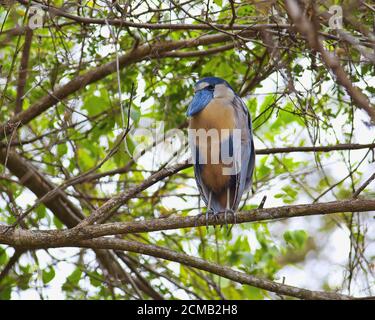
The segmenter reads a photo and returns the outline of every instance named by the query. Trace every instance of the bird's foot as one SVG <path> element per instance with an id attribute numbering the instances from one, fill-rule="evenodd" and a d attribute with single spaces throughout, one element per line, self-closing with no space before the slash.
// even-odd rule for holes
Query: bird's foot
<path id="1" fill-rule="evenodd" d="M 198 222 L 199 220 L 202 216 L 205 217 L 206 227 L 208 230 L 208 224 L 209 216 L 212 215 L 213 215 L 217 223 L 218 221 L 218 216 L 213 210 L 207 209 L 206 213 L 201 213 L 197 215 L 196 214 L 195 221 L 195 227 L 199 226 L 198 225 Z"/>
<path id="2" fill-rule="evenodd" d="M 235 211 L 234 211 L 231 209 L 225 209 L 223 213 L 224 213 L 224 216 L 225 226 L 227 230 L 228 234 L 229 234 L 234 224 L 236 224 L 236 216 Z M 229 229 L 228 226 L 228 215 L 234 216 L 233 217 L 233 223 L 231 227 Z"/>

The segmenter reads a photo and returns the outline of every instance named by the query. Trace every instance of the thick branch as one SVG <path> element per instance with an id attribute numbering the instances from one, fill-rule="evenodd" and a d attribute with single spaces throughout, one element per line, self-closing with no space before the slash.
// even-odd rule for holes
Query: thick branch
<path id="1" fill-rule="evenodd" d="M 21 184 L 31 190 L 39 199 L 55 188 L 55 185 L 44 176 L 31 164 L 16 153 L 9 150 L 8 155 L 7 167 L 11 172 L 11 173 L 19 178 Z M 63 224 L 70 228 L 76 226 L 84 217 L 80 210 L 70 201 L 65 193 L 60 191 L 44 203 Z M 118 264 L 117 266 L 115 259 L 110 253 L 103 250 L 95 250 L 99 264 L 108 267 L 108 272 L 114 275 L 118 274 L 120 272 L 124 272 Z M 148 288 L 141 286 L 140 288 L 147 294 L 155 299 L 160 299 L 160 295 L 153 290 L 148 290 Z M 0 163 L 4 163 L 6 156 L 6 148 L 0 148 Z M 139 285 L 139 279 L 133 280 Z M 8 234 L 1 230 L 4 235 Z M 109 265 L 113 265 L 110 269 Z"/>
<path id="2" fill-rule="evenodd" d="M 24 96 L 23 98 L 26 84 L 27 73 L 30 53 L 31 44 L 32 42 L 33 33 L 32 29 L 28 28 L 26 28 L 24 45 L 23 48 L 21 60 L 20 64 L 18 81 L 17 92 L 15 107 L 15 113 L 18 113 L 22 111 L 22 107 Z"/>
<path id="3" fill-rule="evenodd" d="M 134 241 L 129 241 L 117 239 L 99 238 L 91 240 L 84 240 L 73 242 L 67 246 L 75 246 L 96 249 L 121 250 L 143 254 L 176 262 L 221 276 L 236 282 L 249 285 L 280 294 L 294 297 L 304 299 L 350 299 L 351 297 L 335 293 L 322 292 L 318 291 L 312 291 L 274 282 L 273 281 L 250 275 L 243 272 L 237 271 L 227 267 L 179 252 L 153 245 L 146 244 Z M 43 247 L 59 247 L 45 241 Z"/>
<path id="4" fill-rule="evenodd" d="M 76 228 L 64 230 L 45 230 L 35 231 L 19 229 L 6 231 L 7 226 L 0 226 L 0 243 L 6 244 L 17 247 L 28 248 L 41 248 L 59 246 L 67 246 L 73 242 L 88 239 L 97 238 L 103 236 L 133 233 L 149 232 L 201 226 L 210 225 L 222 225 L 226 223 L 224 214 L 218 214 L 216 218 L 210 215 L 206 223 L 205 219 L 197 219 L 193 216 L 183 217 L 172 217 L 161 219 L 153 219 L 144 221 L 120 222 L 103 224 L 87 225 Z M 283 219 L 296 217 L 316 215 L 323 215 L 344 212 L 364 212 L 375 211 L 375 200 L 348 200 L 344 201 L 337 201 L 325 203 L 286 206 L 262 209 L 256 209 L 244 212 L 236 213 L 235 222 L 233 216 L 227 216 L 227 222 L 239 224 L 241 223 Z"/>
<path id="5" fill-rule="evenodd" d="M 21 184 L 30 190 L 39 198 L 43 197 L 43 196 L 54 188 L 54 184 L 50 181 L 39 172 L 37 168 L 17 154 L 16 152 L 12 151 L 7 152 L 6 148 L 0 148 L 0 163 L 4 164 L 6 157 L 8 157 L 6 164 L 7 167 L 14 176 L 18 177 Z M 58 219 L 68 227 L 73 227 L 79 223 L 79 222 L 84 216 L 81 212 L 68 198 L 65 193 L 60 192 L 44 203 L 56 216 Z"/>
<path id="6" fill-rule="evenodd" d="M 88 226 L 78 229 L 73 229 L 62 231 L 34 231 L 18 229 L 5 232 L 6 226 L 0 226 L 0 242 L 22 249 L 28 249 L 47 248 L 67 246 L 84 247 L 96 249 L 105 249 L 122 250 L 144 254 L 176 262 L 213 273 L 239 283 L 246 284 L 283 295 L 291 296 L 303 299 L 350 299 L 351 297 L 340 294 L 306 290 L 278 283 L 250 275 L 198 258 L 157 246 L 111 238 L 100 238 L 88 240 L 78 240 L 84 238 L 88 238 L 94 235 L 101 235 L 117 233 L 138 232 L 164 230 L 179 227 L 193 227 L 196 222 L 194 217 L 157 219 L 145 222 L 119 223 L 102 225 Z M 238 214 L 236 219 L 238 223 L 244 222 L 283 218 L 348 211 L 353 211 L 357 212 L 375 210 L 375 200 L 351 200 L 319 204 L 290 206 L 268 209 L 260 209 Z M 210 216 L 208 223 L 212 225 L 224 223 L 224 218 L 221 214 L 218 220 Z M 206 221 L 197 221 L 197 225 L 204 225 Z M 70 232 L 74 237 L 68 237 Z"/>
<path id="7" fill-rule="evenodd" d="M 79 246 L 91 248 L 102 248 L 129 251 L 177 262 L 185 265 L 209 272 L 242 284 L 246 284 L 282 295 L 290 296 L 302 299 L 319 299 L 346 300 L 352 297 L 343 295 L 337 293 L 333 293 L 317 291 L 312 291 L 283 284 L 278 283 L 270 280 L 258 277 L 234 270 L 228 267 L 224 266 L 182 253 L 158 246 L 145 244 L 138 242 L 115 239 L 99 238 L 101 239 L 86 240 L 79 242 Z"/>

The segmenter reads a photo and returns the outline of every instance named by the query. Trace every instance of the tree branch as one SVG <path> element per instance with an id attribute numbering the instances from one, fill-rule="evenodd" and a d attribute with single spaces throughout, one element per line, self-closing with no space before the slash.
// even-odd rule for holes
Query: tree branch
<path id="1" fill-rule="evenodd" d="M 33 34 L 33 30 L 29 28 L 26 28 L 25 35 L 25 39 L 22 54 L 19 71 L 18 84 L 17 89 L 17 93 L 15 105 L 15 112 L 16 114 L 22 111 L 22 106 L 24 97 L 24 90 L 25 90 L 27 74 L 30 51 L 32 40 Z"/>
<path id="2" fill-rule="evenodd" d="M 327 152 L 341 150 L 352 150 L 365 149 L 369 148 L 371 149 L 375 148 L 375 143 L 368 144 L 341 144 L 325 146 L 310 146 L 290 147 L 270 148 L 264 149 L 260 149 L 256 150 L 256 154 L 262 155 L 271 154 L 283 153 L 306 152 Z"/>
<path id="3" fill-rule="evenodd" d="M 357 198 L 364 189 L 374 180 L 375 180 L 375 172 L 361 185 L 353 195 L 353 198 Z"/>
<path id="4" fill-rule="evenodd" d="M 64 85 L 58 88 L 51 93 L 41 98 L 26 110 L 14 116 L 4 124 L 0 125 L 0 139 L 2 139 L 7 135 L 11 134 L 16 128 L 26 124 L 57 103 L 68 96 L 92 83 L 96 82 L 117 71 L 117 59 L 102 65 L 76 77 Z M 231 36 L 224 34 L 217 34 L 215 35 L 208 35 L 186 40 L 172 41 L 167 41 L 153 44 L 147 43 L 134 48 L 127 53 L 119 57 L 119 68 L 123 68 L 134 63 L 144 60 L 146 58 L 159 58 L 166 52 L 178 49 L 196 47 L 202 45 L 208 45 L 232 40 Z M 248 31 L 244 33 L 250 33 Z"/>
<path id="5" fill-rule="evenodd" d="M 341 150 L 348 150 L 371 149 L 375 149 L 375 142 L 370 144 L 341 144 L 326 146 L 312 146 L 290 147 L 281 147 L 261 149 L 256 149 L 256 155 L 264 155 L 284 153 L 305 152 L 327 152 Z M 135 162 L 131 159 L 125 166 L 115 169 L 104 172 L 90 174 L 74 182 L 73 185 L 83 183 L 94 180 L 102 178 L 108 176 L 114 176 L 112 175 L 127 173 Z M 184 165 L 181 170 L 185 168 Z"/>
<path id="6" fill-rule="evenodd" d="M 45 5 L 38 2 L 38 6 L 45 11 L 49 12 L 53 16 L 59 16 L 76 22 L 82 24 L 87 24 L 108 25 L 122 27 L 131 27 L 139 29 L 158 30 L 212 30 L 212 26 L 216 28 L 224 30 L 258 30 L 266 28 L 288 29 L 294 27 L 288 24 L 257 24 L 253 25 L 249 24 L 240 24 L 236 25 L 232 23 L 228 24 L 217 24 L 215 23 L 211 26 L 203 23 L 197 24 L 192 24 L 178 23 L 174 24 L 170 23 L 140 23 L 129 21 L 122 19 L 114 19 L 92 18 L 77 16 L 69 13 L 56 7 L 49 5 Z M 28 5 L 30 1 L 22 0 L 18 0 L 18 2 L 24 5 Z M 232 19 L 236 17 L 235 13 L 232 18 Z"/>
<path id="7" fill-rule="evenodd" d="M 343 68 L 340 64 L 338 57 L 333 53 L 326 50 L 319 38 L 315 25 L 306 18 L 296 1 L 292 0 L 287 0 L 286 3 L 288 12 L 294 22 L 299 30 L 306 38 L 307 42 L 312 49 L 318 51 L 321 55 L 321 57 L 327 68 L 331 70 L 334 74 L 336 76 L 337 82 L 345 88 L 348 94 L 352 99 L 356 106 L 366 111 L 373 123 L 375 124 L 375 106 L 371 104 L 367 96 L 359 88 L 354 86 Z"/>
<path id="8" fill-rule="evenodd" d="M 172 175 L 179 171 L 192 166 L 187 162 L 181 164 L 177 164 L 160 170 L 145 180 L 139 185 L 133 188 L 129 189 L 118 195 L 106 202 L 100 207 L 96 210 L 88 217 L 81 222 L 76 228 L 81 228 L 84 226 L 92 224 L 95 222 L 101 223 L 107 219 L 111 216 L 112 212 L 111 210 L 125 203 L 135 195 L 151 186 L 156 183 L 167 177 Z"/>
<path id="9" fill-rule="evenodd" d="M 38 169 L 13 151 L 9 151 L 8 154 L 7 168 L 11 171 L 11 173 L 19 178 L 20 182 L 24 186 L 33 192 L 38 198 L 42 198 L 46 194 L 55 188 L 54 184 L 41 174 Z M 84 217 L 80 210 L 71 202 L 65 193 L 60 191 L 44 203 L 63 224 L 70 228 L 76 226 Z M 125 272 L 110 253 L 104 250 L 95 250 L 95 251 L 99 264 L 107 268 L 108 272 L 115 276 L 116 274 Z M 155 290 L 151 290 L 139 283 L 139 278 L 134 280 L 144 292 L 155 299 L 159 299 L 162 297 Z M 0 163 L 4 163 L 4 161 L 7 156 L 7 152 L 5 148 L 0 148 Z M 2 233 L 7 230 L 2 229 Z M 10 234 L 13 231 L 8 230 Z"/>
<path id="10" fill-rule="evenodd" d="M 43 197 L 43 196 L 54 188 L 54 184 L 50 181 L 39 172 L 37 168 L 24 159 L 15 152 L 10 150 L 7 154 L 6 148 L 0 148 L 0 163 L 3 163 L 8 156 L 8 160 L 6 164 L 11 173 L 17 177 L 22 185 L 30 190 L 39 198 Z M 46 201 L 44 203 L 56 216 L 62 223 L 71 228 L 78 224 L 79 222 L 84 216 L 81 212 L 68 198 L 63 192 L 58 192 L 53 198 Z"/>
<path id="11" fill-rule="evenodd" d="M 328 299 L 343 300 L 351 299 L 352 297 L 336 293 L 332 293 L 317 291 L 313 291 L 282 284 L 234 270 L 228 267 L 224 266 L 182 253 L 158 246 L 146 244 L 134 241 L 130 241 L 118 239 L 98 238 L 99 239 L 85 240 L 71 242 L 69 246 L 75 246 L 96 249 L 119 250 L 133 252 L 147 255 L 172 261 L 188 266 L 209 272 L 242 284 L 246 284 L 282 295 L 290 296 L 302 299 Z M 61 247 L 44 241 L 43 247 Z"/>
<path id="12" fill-rule="evenodd" d="M 144 221 L 120 222 L 90 225 L 85 225 L 81 224 L 80 227 L 64 230 L 26 230 L 20 229 L 8 230 L 8 227 L 0 225 L 0 243 L 6 244 L 17 247 L 34 249 L 55 246 L 67 246 L 73 242 L 105 236 L 123 234 L 148 232 L 186 228 L 210 225 L 222 225 L 226 223 L 233 224 L 274 220 L 305 216 L 322 215 L 345 212 L 367 212 L 375 210 L 375 200 L 356 200 L 339 201 L 312 204 L 283 206 L 279 207 L 258 209 L 237 213 L 235 218 L 232 216 L 228 216 L 226 221 L 223 213 L 216 216 L 211 215 L 207 219 L 198 219 L 194 216 L 180 217 L 172 217 L 161 219 L 152 219 Z"/>
<path id="13" fill-rule="evenodd" d="M 2 281 L 8 274 L 12 268 L 17 262 L 21 256 L 24 252 L 25 251 L 21 249 L 17 249 L 14 253 L 12 257 L 11 257 L 6 265 L 0 273 L 0 284 Z"/>

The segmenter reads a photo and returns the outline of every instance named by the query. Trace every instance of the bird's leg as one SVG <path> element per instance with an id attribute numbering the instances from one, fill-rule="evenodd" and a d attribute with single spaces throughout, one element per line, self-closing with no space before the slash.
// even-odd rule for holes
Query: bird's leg
<path id="1" fill-rule="evenodd" d="M 225 224 L 228 231 L 227 215 L 228 213 L 232 215 L 233 215 L 234 221 L 234 223 L 236 223 L 236 219 L 234 211 L 230 208 L 230 189 L 228 186 L 227 191 L 227 199 L 226 208 L 224 212 L 224 216 Z"/>
<path id="2" fill-rule="evenodd" d="M 201 209 L 200 203 L 201 197 L 199 194 L 198 206 L 199 204 L 199 215 L 198 213 L 195 217 L 195 222 L 194 224 L 196 228 L 198 225 L 198 221 L 201 216 L 203 216 L 203 212 L 202 214 Z"/>
<path id="3" fill-rule="evenodd" d="M 208 202 L 206 214 L 206 227 L 208 230 L 208 220 L 209 212 L 212 212 L 211 207 L 212 195 L 212 191 L 209 192 L 209 197 Z"/>
<path id="4" fill-rule="evenodd" d="M 227 199 L 226 208 L 224 212 L 224 217 L 226 228 L 227 226 L 227 211 L 229 208 L 230 193 L 230 189 L 228 186 L 227 191 Z"/>
<path id="5" fill-rule="evenodd" d="M 208 220 L 209 214 L 214 214 L 215 219 L 218 220 L 218 218 L 217 216 L 211 208 L 212 196 L 212 191 L 210 191 L 209 196 L 207 207 L 207 210 L 205 215 L 206 221 L 206 227 L 208 230 Z M 198 224 L 198 221 L 200 217 L 204 215 L 204 213 L 199 213 L 195 218 L 195 225 L 197 228 Z"/>

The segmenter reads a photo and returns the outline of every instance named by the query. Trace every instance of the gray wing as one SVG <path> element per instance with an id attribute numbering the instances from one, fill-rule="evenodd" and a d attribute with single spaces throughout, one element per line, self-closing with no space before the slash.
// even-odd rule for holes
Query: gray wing
<path id="1" fill-rule="evenodd" d="M 247 191 L 250 187 L 252 183 L 252 178 L 255 165 L 255 150 L 254 146 L 252 130 L 251 117 L 246 106 L 240 97 L 236 96 L 233 102 L 233 106 L 235 110 L 236 127 L 241 129 L 241 167 L 239 172 L 236 177 L 236 188 L 234 204 L 235 209 L 237 209 L 242 197 L 243 193 Z"/>

